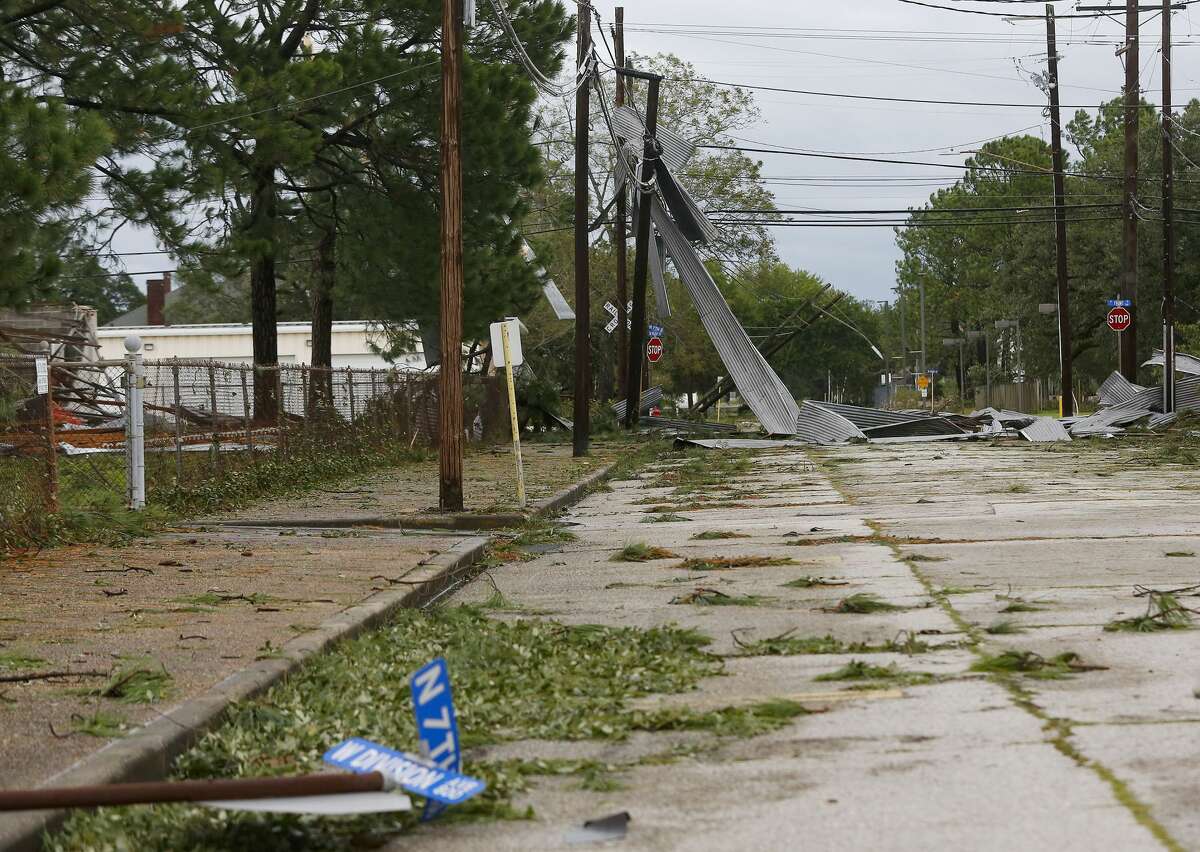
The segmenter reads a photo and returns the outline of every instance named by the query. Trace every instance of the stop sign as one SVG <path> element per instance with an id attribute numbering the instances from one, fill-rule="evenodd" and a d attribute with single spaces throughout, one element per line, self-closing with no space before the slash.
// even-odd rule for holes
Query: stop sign
<path id="1" fill-rule="evenodd" d="M 1127 308 L 1118 306 L 1111 309 L 1107 315 L 1107 323 L 1110 329 L 1116 332 L 1122 332 L 1126 330 L 1130 327 L 1132 320 L 1132 316 L 1130 312 Z"/>
<path id="2" fill-rule="evenodd" d="M 657 363 L 661 359 L 663 352 L 663 340 L 659 337 L 652 337 L 648 339 L 646 348 L 647 358 L 650 363 Z"/>

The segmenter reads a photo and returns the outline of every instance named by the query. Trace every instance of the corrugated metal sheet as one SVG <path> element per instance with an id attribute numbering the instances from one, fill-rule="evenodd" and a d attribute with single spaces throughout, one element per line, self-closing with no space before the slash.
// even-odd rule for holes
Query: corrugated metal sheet
<path id="1" fill-rule="evenodd" d="M 1118 371 L 1114 371 L 1109 376 L 1100 386 L 1098 390 L 1099 403 L 1103 406 L 1118 405 L 1128 401 L 1145 388 L 1130 382 Z"/>
<path id="2" fill-rule="evenodd" d="M 1151 415 L 1147 424 L 1148 428 L 1155 429 L 1170 425 L 1177 419 L 1178 415 L 1175 411 L 1170 413 L 1156 413 Z"/>
<path id="3" fill-rule="evenodd" d="M 543 286 L 543 292 L 546 298 L 553 310 L 557 319 L 562 320 L 570 320 L 575 318 L 575 313 L 553 281 L 548 279 Z"/>
<path id="4" fill-rule="evenodd" d="M 696 151 L 695 147 L 688 141 L 674 132 L 659 126 L 656 132 L 656 137 L 661 147 L 661 157 L 674 172 L 679 172 Z M 634 110 L 625 104 L 612 112 L 612 120 L 618 136 L 626 140 L 642 140 L 646 134 L 643 122 Z M 642 153 L 639 149 L 638 156 Z"/>
<path id="5" fill-rule="evenodd" d="M 806 399 L 800 407 L 795 432 L 797 438 L 810 443 L 825 444 L 839 444 L 854 439 L 863 439 L 867 437 L 851 421 L 821 404 Z"/>
<path id="6" fill-rule="evenodd" d="M 700 318 L 740 395 L 757 417 L 768 434 L 794 435 L 800 410 L 790 392 L 746 334 L 693 248 L 671 219 L 657 197 L 651 199 L 652 220 L 661 234 L 679 275 L 692 298 Z"/>
<path id="7" fill-rule="evenodd" d="M 1069 427 L 1070 434 L 1075 437 L 1100 434 L 1109 434 L 1122 431 L 1121 427 L 1151 416 L 1153 412 L 1146 408 L 1138 409 L 1125 408 L 1124 406 L 1103 409 L 1089 416 L 1078 420 Z"/>
<path id="8" fill-rule="evenodd" d="M 1035 419 L 1033 423 L 1020 430 L 1020 435 L 1027 440 L 1034 442 L 1048 442 L 1071 441 L 1071 436 L 1057 419 L 1049 417 L 1040 417 Z"/>
<path id="9" fill-rule="evenodd" d="M 841 415 L 861 429 L 866 429 L 900 423 L 917 421 L 926 419 L 930 417 L 929 412 L 892 411 L 823 401 L 819 404 L 825 408 Z"/>
<path id="10" fill-rule="evenodd" d="M 919 419 L 861 429 L 868 438 L 911 437 L 941 435 L 966 435 L 966 431 L 947 419 L 940 417 L 927 417 Z"/>
<path id="11" fill-rule="evenodd" d="M 1117 410 L 1142 410 L 1161 411 L 1163 406 L 1163 389 L 1159 387 L 1139 389 L 1132 398 L 1111 407 Z"/>
<path id="12" fill-rule="evenodd" d="M 703 421 L 697 421 L 656 417 L 641 417 L 638 424 L 642 428 L 660 428 L 686 431 L 728 433 L 737 433 L 737 425 Z"/>
<path id="13" fill-rule="evenodd" d="M 696 439 L 692 438 L 676 438 L 675 443 L 676 448 L 688 446 L 697 446 L 709 449 L 773 449 L 804 445 L 804 442 L 792 440 L 749 439 L 727 438 Z"/>
<path id="14" fill-rule="evenodd" d="M 646 414 L 652 406 L 660 405 L 663 397 L 663 391 L 661 386 L 655 386 L 642 392 L 639 403 L 639 414 Z M 611 409 L 619 420 L 623 420 L 625 416 L 627 405 L 627 401 L 623 399 L 612 404 Z"/>
<path id="15" fill-rule="evenodd" d="M 655 234 L 648 244 L 649 252 L 649 266 L 655 299 L 656 309 L 658 318 L 662 320 L 670 319 L 672 313 L 664 273 L 664 256 L 661 237 Z"/>
<path id="16" fill-rule="evenodd" d="M 1176 372 L 1200 377 L 1200 358 L 1177 351 L 1175 357 L 1175 368 Z M 1165 355 L 1161 350 L 1154 350 L 1153 356 L 1141 365 L 1164 367 Z"/>
<path id="17" fill-rule="evenodd" d="M 1175 390 L 1176 411 L 1200 411 L 1200 377 L 1177 381 Z"/>

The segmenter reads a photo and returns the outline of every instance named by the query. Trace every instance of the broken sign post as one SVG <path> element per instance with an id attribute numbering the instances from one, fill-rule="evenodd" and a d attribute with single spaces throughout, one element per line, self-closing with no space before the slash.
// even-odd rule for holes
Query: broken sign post
<path id="1" fill-rule="evenodd" d="M 493 357 L 497 367 L 503 366 L 506 374 L 513 446 L 517 472 L 517 495 L 519 507 L 523 509 L 526 504 L 522 457 L 516 403 L 513 367 L 523 362 L 519 321 L 515 318 L 507 318 L 504 322 L 494 323 L 490 326 Z"/>
<path id="2" fill-rule="evenodd" d="M 452 698 L 447 665 L 444 658 L 439 657 L 424 666 L 410 677 L 410 690 L 413 696 L 414 712 L 422 752 L 441 769 L 460 772 L 462 763 L 456 716 Z M 439 815 L 446 805 L 429 801 L 426 805 L 422 818 L 427 820 Z"/>

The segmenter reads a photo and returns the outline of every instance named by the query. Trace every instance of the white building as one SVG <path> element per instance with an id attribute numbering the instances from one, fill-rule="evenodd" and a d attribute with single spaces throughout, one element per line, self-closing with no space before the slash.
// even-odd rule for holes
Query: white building
<path id="1" fill-rule="evenodd" d="M 103 326 L 96 330 L 100 359 L 117 359 L 125 356 L 124 339 L 135 334 L 143 342 L 142 352 L 147 360 L 180 359 L 208 359 L 230 363 L 253 363 L 252 326 L 241 322 L 191 325 L 171 325 Z M 377 354 L 370 345 L 387 346 L 384 336 L 375 324 L 362 321 L 339 321 L 332 324 L 332 367 L 424 369 L 426 365 L 420 340 L 414 329 L 412 350 L 390 364 Z M 310 322 L 284 322 L 278 324 L 278 359 L 281 364 L 311 364 L 312 343 Z"/>

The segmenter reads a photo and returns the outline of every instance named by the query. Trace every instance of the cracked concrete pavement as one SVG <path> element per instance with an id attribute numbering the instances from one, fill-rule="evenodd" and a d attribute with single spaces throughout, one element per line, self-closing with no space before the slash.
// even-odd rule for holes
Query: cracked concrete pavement
<path id="1" fill-rule="evenodd" d="M 788 697 L 813 710 L 774 733 L 743 740 L 693 732 L 640 734 L 622 742 L 517 742 L 494 748 L 487 757 L 574 757 L 613 763 L 618 790 L 584 791 L 577 776 L 540 777 L 513 804 L 535 809 L 531 821 L 435 824 L 397 841 L 391 849 L 500 850 L 561 849 L 571 828 L 618 810 L 633 815 L 622 849 L 701 849 L 1200 849 L 1200 825 L 1193 768 L 1200 743 L 1196 632 L 1127 633 L 1103 631 L 1111 619 L 1140 614 L 1146 602 L 1133 596 L 1134 583 L 1168 589 L 1200 582 L 1200 557 L 1166 555 L 1200 553 L 1200 496 L 1185 469 L 1168 465 L 1139 470 L 1118 467 L 1103 449 L 1081 445 L 1048 451 L 1028 444 L 852 446 L 811 452 L 793 448 L 755 453 L 752 469 L 721 484 L 739 493 L 738 508 L 678 508 L 679 522 L 647 524 L 647 500 L 690 501 L 653 486 L 656 473 L 680 462 L 671 458 L 582 502 L 564 517 L 580 538 L 558 551 L 491 572 L 509 602 L 566 623 L 647 626 L 675 623 L 710 635 L 712 651 L 726 656 L 726 672 L 687 694 L 653 697 L 647 702 L 709 709 Z M 785 633 L 875 643 L 915 636 L 935 647 L 929 652 L 746 656 L 741 644 Z M 1031 650 L 1048 658 L 1069 650 L 1103 669 L 1054 680 L 971 672 L 973 662 L 1006 649 Z M 754 555 L 791 557 L 795 564 L 692 573 L 677 569 L 678 558 L 626 564 L 610 557 L 632 541 L 660 545 L 682 556 Z M 813 679 L 856 659 L 934 675 L 931 683 L 866 690 Z M 698 585 L 757 600 L 754 605 L 708 606 L 669 603 Z M 862 615 L 825 612 L 850 593 L 871 593 L 901 609 Z M 846 585 L 793 589 L 782 584 L 805 575 L 836 579 Z M 457 596 L 462 601 L 483 601 L 494 589 L 478 581 Z M 984 629 L 1001 619 L 1014 621 L 1022 632 L 993 636 Z M 709 529 L 739 532 L 746 538 L 709 541 L 693 537 Z M 1033 611 L 1000 614 L 1015 597 L 1036 605 Z"/>

